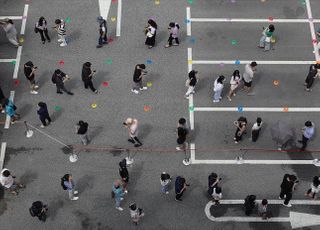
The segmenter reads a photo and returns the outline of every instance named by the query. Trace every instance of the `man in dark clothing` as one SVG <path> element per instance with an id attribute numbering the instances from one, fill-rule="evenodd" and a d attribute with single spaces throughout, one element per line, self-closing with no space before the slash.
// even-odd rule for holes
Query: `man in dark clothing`
<path id="1" fill-rule="evenodd" d="M 40 102 L 38 103 L 39 109 L 37 112 L 42 123 L 41 128 L 43 128 L 51 123 L 51 119 L 49 115 L 46 103 L 42 102 Z M 47 125 L 46 120 L 48 120 L 48 124 Z"/>
<path id="2" fill-rule="evenodd" d="M 107 29 L 106 20 L 101 16 L 100 15 L 97 19 L 97 20 L 99 24 L 99 36 L 98 45 L 95 47 L 99 48 L 103 47 L 104 44 L 108 44 L 107 37 Z"/>
<path id="3" fill-rule="evenodd" d="M 37 68 L 37 67 L 33 66 L 35 65 L 30 61 L 28 61 L 28 62 L 24 64 L 24 73 L 27 79 L 30 83 L 31 89 L 30 93 L 33 94 L 37 94 L 39 93 L 35 90 L 40 86 L 36 85 L 35 78 L 35 72 Z"/>
<path id="4" fill-rule="evenodd" d="M 87 62 L 83 64 L 82 73 L 82 81 L 84 82 L 84 86 L 87 90 L 88 86 L 92 91 L 93 92 L 97 94 L 98 92 L 99 91 L 95 89 L 92 82 L 92 78 L 94 74 L 96 71 L 91 69 L 91 63 L 89 62 Z"/>
<path id="5" fill-rule="evenodd" d="M 175 200 L 178 201 L 182 201 L 181 198 L 183 195 L 184 191 L 185 191 L 187 186 L 189 186 L 189 184 L 187 184 L 185 178 L 178 176 L 175 181 L 175 191 L 176 195 Z"/>
<path id="6" fill-rule="evenodd" d="M 137 64 L 135 67 L 135 69 L 133 77 L 134 86 L 133 87 L 131 90 L 133 93 L 138 94 L 139 94 L 139 91 L 146 90 L 147 90 L 147 87 L 143 87 L 142 82 L 143 76 L 147 74 L 147 71 L 145 71 L 146 67 L 144 64 Z"/>
<path id="7" fill-rule="evenodd" d="M 279 199 L 285 199 L 283 205 L 287 207 L 291 207 L 293 205 L 289 204 L 289 202 L 292 198 L 292 194 L 294 190 L 295 180 L 296 182 L 296 177 L 293 175 L 285 174 L 282 182 L 280 188 L 281 186 L 281 191 L 279 197 Z"/>
<path id="8" fill-rule="evenodd" d="M 67 90 L 64 85 L 64 82 L 70 79 L 71 78 L 59 69 L 56 69 L 52 77 L 52 81 L 55 85 L 56 83 L 57 93 L 58 94 L 62 94 L 64 93 L 60 91 L 62 90 L 68 94 L 71 95 L 73 95 L 73 93 Z"/>
<path id="9" fill-rule="evenodd" d="M 219 181 L 221 180 L 216 173 L 211 173 L 208 177 L 208 193 L 211 197 L 212 192 L 213 194 L 213 189 L 218 186 Z"/>
<path id="10" fill-rule="evenodd" d="M 87 145 L 89 141 L 88 134 L 87 136 L 88 127 L 88 123 L 81 120 L 80 120 L 76 126 L 76 132 L 80 137 L 81 141 L 83 145 Z"/>
<path id="11" fill-rule="evenodd" d="M 309 68 L 309 72 L 306 79 L 304 84 L 306 87 L 306 91 L 310 92 L 311 90 L 311 88 L 315 78 L 319 76 L 320 76 L 320 64 L 311 64 Z"/>
<path id="12" fill-rule="evenodd" d="M 176 147 L 176 150 L 180 151 L 181 150 L 186 150 L 187 145 L 186 141 L 187 133 L 188 135 L 188 130 L 184 127 L 179 124 L 177 130 L 177 134 L 178 138 L 177 139 L 177 144 L 180 145 Z"/>
<path id="13" fill-rule="evenodd" d="M 122 180 L 123 184 L 123 189 L 125 193 L 129 193 L 128 192 L 126 188 L 127 184 L 129 181 L 129 172 L 128 174 L 126 159 L 123 159 L 119 164 L 120 168 L 119 166 L 119 174 Z"/>
<path id="14" fill-rule="evenodd" d="M 5 113 L 5 104 L 6 98 L 0 86 L 0 107 L 1 113 Z"/>
<path id="15" fill-rule="evenodd" d="M 28 209 L 30 210 L 29 211 L 31 215 L 31 216 L 36 217 L 38 217 L 39 220 L 45 222 L 46 220 L 46 213 L 48 209 L 47 205 L 44 205 L 41 201 L 37 201 L 32 203 L 32 207 Z"/>

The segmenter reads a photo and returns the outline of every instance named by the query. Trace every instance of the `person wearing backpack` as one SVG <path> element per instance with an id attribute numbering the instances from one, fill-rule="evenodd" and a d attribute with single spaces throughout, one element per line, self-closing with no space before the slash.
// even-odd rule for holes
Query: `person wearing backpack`
<path id="1" fill-rule="evenodd" d="M 68 94 L 71 95 L 73 95 L 73 93 L 67 90 L 64 85 L 64 82 L 70 79 L 71 78 L 59 69 L 56 69 L 52 77 L 52 81 L 56 86 L 57 90 L 57 94 L 63 94 L 62 90 Z"/>
<path id="2" fill-rule="evenodd" d="M 161 188 L 161 192 L 166 193 L 164 194 L 169 194 L 168 188 L 171 181 L 171 178 L 169 174 L 165 172 L 162 172 L 160 178 Z"/>
<path id="3" fill-rule="evenodd" d="M 177 176 L 175 182 L 175 194 L 176 192 L 175 200 L 178 201 L 182 201 L 181 197 L 182 197 L 184 192 L 189 184 L 187 184 L 185 178 L 181 177 L 182 176 Z"/>
<path id="4" fill-rule="evenodd" d="M 99 24 L 99 33 L 98 46 L 97 44 L 96 48 L 100 48 L 103 47 L 104 44 L 108 44 L 107 35 L 107 26 L 106 21 L 102 16 L 98 16 L 100 17 L 97 17 L 97 21 Z"/>
<path id="5" fill-rule="evenodd" d="M 33 217 L 38 217 L 39 220 L 45 222 L 47 217 L 46 214 L 48 210 L 48 206 L 43 204 L 44 203 L 40 201 L 37 201 L 33 202 L 31 207 L 29 209 L 30 215 Z"/>
<path id="6" fill-rule="evenodd" d="M 165 48 L 168 48 L 172 46 L 172 45 L 177 46 L 179 45 L 179 42 L 178 35 L 180 27 L 178 23 L 172 22 L 170 22 L 169 25 L 168 29 L 170 34 L 168 41 L 168 44 L 165 45 Z M 173 39 L 175 42 L 175 44 L 173 44 Z"/>
<path id="7" fill-rule="evenodd" d="M 47 104 L 43 102 L 39 102 L 38 105 L 39 107 L 39 111 L 38 109 L 37 113 L 39 116 L 39 118 L 41 122 L 42 123 L 41 128 L 43 128 L 51 123 L 52 120 L 51 119 L 47 108 Z M 46 122 L 47 120 L 48 122 L 48 123 Z"/>
<path id="8" fill-rule="evenodd" d="M 128 193 L 128 190 L 126 188 L 129 181 L 129 172 L 128 174 L 126 159 L 123 159 L 123 160 L 119 162 L 119 174 L 122 180 L 122 184 L 124 193 Z"/>
<path id="9" fill-rule="evenodd" d="M 245 201 L 244 203 L 245 213 L 247 216 L 251 215 L 253 212 L 254 207 L 255 209 L 256 204 L 255 199 L 256 201 L 256 196 L 254 195 L 249 195 L 245 198 L 244 202 Z"/>
<path id="10" fill-rule="evenodd" d="M 38 33 L 38 31 L 41 37 L 42 43 L 42 45 L 43 43 L 44 45 L 47 38 L 48 42 L 51 42 L 51 40 L 48 34 L 47 23 L 47 22 L 43 16 L 41 16 L 38 21 L 35 25 L 35 33 Z"/>
<path id="11" fill-rule="evenodd" d="M 138 225 L 139 220 L 145 215 L 142 209 L 137 207 L 136 203 L 132 203 L 132 205 L 131 203 L 129 207 L 130 211 L 130 214 L 132 221 L 135 225 Z"/>
<path id="12" fill-rule="evenodd" d="M 61 185 L 63 189 L 68 191 L 69 197 L 70 200 L 75 201 L 79 199 L 79 197 L 75 197 L 74 195 L 78 194 L 78 191 L 75 190 L 75 185 L 71 174 L 65 174 L 61 179 Z"/>

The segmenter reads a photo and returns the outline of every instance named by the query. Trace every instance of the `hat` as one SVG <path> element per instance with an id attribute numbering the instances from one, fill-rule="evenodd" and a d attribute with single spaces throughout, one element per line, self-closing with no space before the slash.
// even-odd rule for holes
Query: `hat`
<path id="1" fill-rule="evenodd" d="M 97 19 L 98 22 L 100 22 L 104 20 L 102 16 L 98 16 Z"/>

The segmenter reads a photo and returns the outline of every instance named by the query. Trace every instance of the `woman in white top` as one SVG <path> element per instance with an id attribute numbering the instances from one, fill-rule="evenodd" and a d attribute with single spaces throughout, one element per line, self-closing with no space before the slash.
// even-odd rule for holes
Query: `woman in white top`
<path id="1" fill-rule="evenodd" d="M 215 103 L 220 102 L 221 98 L 222 100 L 221 94 L 224 86 L 223 83 L 225 81 L 225 77 L 222 75 L 221 75 L 215 80 L 214 85 L 214 97 L 213 102 Z"/>
<path id="2" fill-rule="evenodd" d="M 10 43 L 14 45 L 15 47 L 19 47 L 19 43 L 17 39 L 17 33 L 16 29 L 12 20 L 8 18 L 7 18 L 2 21 L 0 21 L 0 25 L 1 25 L 6 33 L 6 36 Z"/>
<path id="3" fill-rule="evenodd" d="M 236 96 L 235 90 L 236 92 L 236 90 L 239 86 L 241 82 L 241 78 L 242 80 L 239 70 L 235 70 L 232 76 L 231 75 L 230 84 L 230 90 L 227 97 L 229 101 L 233 100 L 231 98 L 232 96 Z"/>
<path id="4" fill-rule="evenodd" d="M 258 117 L 251 130 L 251 134 L 252 142 L 256 142 L 259 136 L 259 133 L 261 129 L 262 123 L 262 119 L 259 117 Z"/>
<path id="5" fill-rule="evenodd" d="M 157 26 L 156 22 L 154 20 L 150 19 L 148 21 L 148 25 L 145 29 L 146 40 L 145 43 L 148 47 L 150 50 L 155 44 L 156 34 Z"/>
<path id="6" fill-rule="evenodd" d="M 135 203 L 131 203 L 133 204 L 130 204 L 129 209 L 130 207 L 130 215 L 132 220 L 135 225 L 137 225 L 140 219 L 140 218 L 144 216 L 143 210 L 141 208 L 137 208 L 136 204 Z"/>
<path id="7" fill-rule="evenodd" d="M 13 195 L 17 195 L 18 194 L 17 190 L 18 188 L 22 188 L 26 187 L 22 184 L 14 180 L 15 176 L 11 174 L 11 173 L 8 168 L 3 168 L 5 169 L 2 169 L 0 177 L 0 182 L 2 186 L 6 189 L 8 189 Z"/>

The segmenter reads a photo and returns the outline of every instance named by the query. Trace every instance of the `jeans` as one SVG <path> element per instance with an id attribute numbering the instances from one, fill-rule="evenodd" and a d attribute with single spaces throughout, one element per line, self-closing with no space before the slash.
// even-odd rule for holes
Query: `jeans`
<path id="1" fill-rule="evenodd" d="M 176 197 L 174 197 L 178 200 L 181 199 L 182 195 L 183 197 L 183 192 L 179 193 L 181 194 L 176 194 Z"/>
<path id="2" fill-rule="evenodd" d="M 260 39 L 259 46 L 264 48 L 265 52 L 266 51 L 270 50 L 271 46 L 271 42 L 267 42 L 265 41 L 267 37 L 268 36 L 263 35 Z"/>
<path id="3" fill-rule="evenodd" d="M 142 82 L 143 81 L 138 81 L 140 82 L 134 82 L 133 90 L 138 90 L 139 92 L 140 88 L 142 88 L 143 87 Z"/>
<path id="4" fill-rule="evenodd" d="M 214 100 L 215 100 L 219 101 L 221 97 L 222 90 L 217 90 L 219 91 L 215 91 L 214 94 Z"/>
<path id="5" fill-rule="evenodd" d="M 70 190 L 68 190 L 69 198 L 70 200 L 74 198 L 74 189 Z"/>
<path id="6" fill-rule="evenodd" d="M 168 191 L 168 186 L 169 188 L 168 184 L 163 186 L 162 186 L 161 190 L 164 194 L 165 193 Z"/>
<path id="7" fill-rule="evenodd" d="M 103 36 L 100 35 L 98 40 L 98 44 L 100 45 L 107 44 L 107 35 L 106 34 Z"/>
<path id="8" fill-rule="evenodd" d="M 79 134 L 81 141 L 83 144 L 83 145 L 87 145 L 89 141 L 89 139 L 87 135 L 88 134 Z"/>
<path id="9" fill-rule="evenodd" d="M 58 35 L 59 40 L 61 40 L 62 44 L 67 45 L 65 37 L 67 36 L 63 35 Z"/>
<path id="10" fill-rule="evenodd" d="M 116 207 L 117 208 L 121 207 L 120 206 L 121 201 L 121 197 L 115 197 Z"/>

